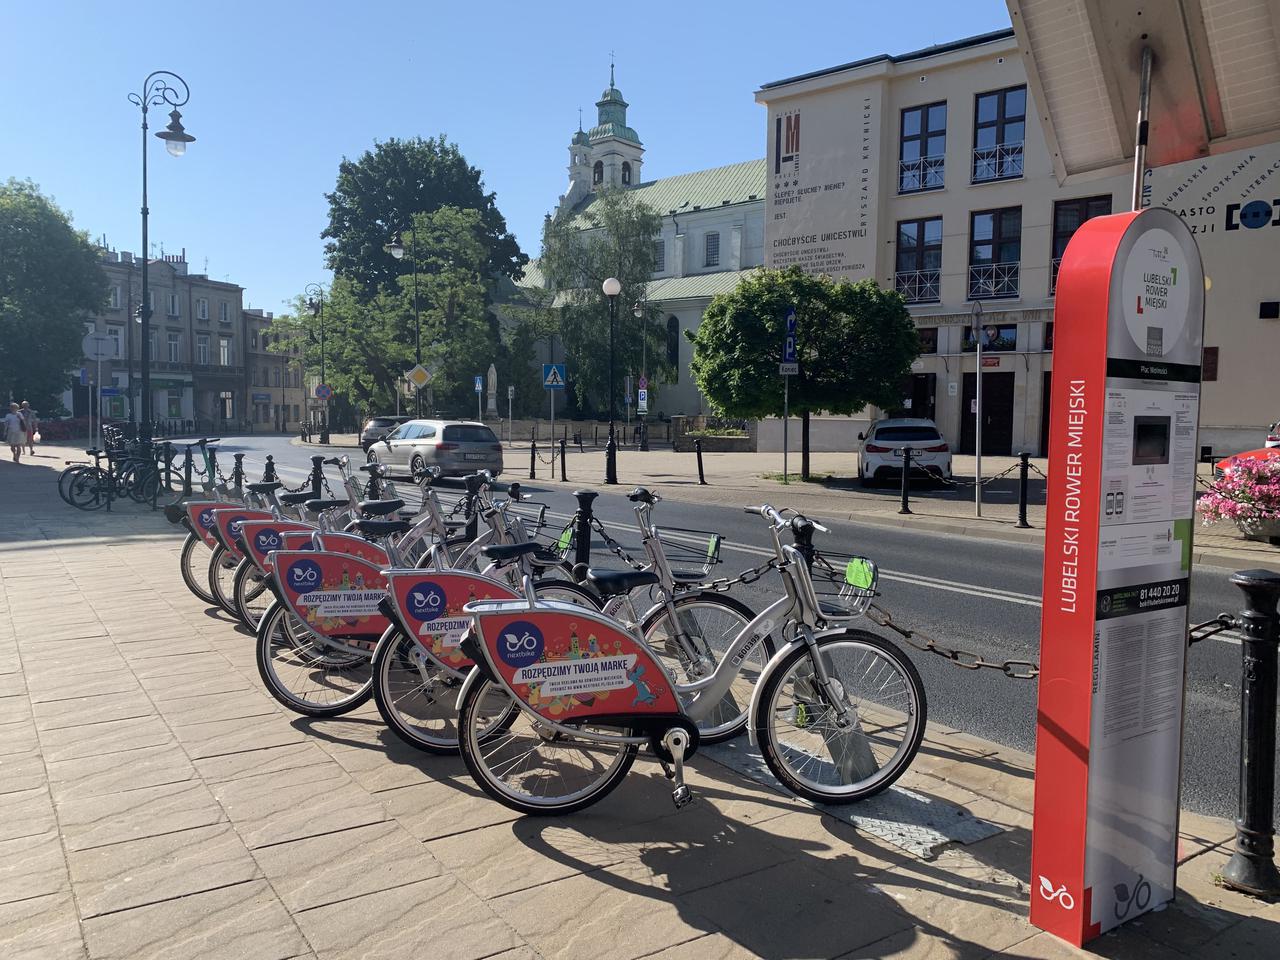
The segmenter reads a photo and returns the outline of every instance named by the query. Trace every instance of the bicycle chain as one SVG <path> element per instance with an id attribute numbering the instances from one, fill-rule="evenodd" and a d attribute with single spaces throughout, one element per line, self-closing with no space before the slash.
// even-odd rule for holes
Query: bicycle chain
<path id="1" fill-rule="evenodd" d="M 984 668 L 1000 670 L 1007 678 L 1029 680 L 1037 678 L 1040 672 L 1039 665 L 1031 661 L 1012 659 L 999 662 L 988 661 L 979 654 L 956 648 L 945 647 L 926 634 L 902 627 L 895 623 L 888 612 L 873 602 L 867 610 L 867 617 L 879 625 L 892 630 L 915 649 L 939 656 L 964 669 L 973 670 Z"/>

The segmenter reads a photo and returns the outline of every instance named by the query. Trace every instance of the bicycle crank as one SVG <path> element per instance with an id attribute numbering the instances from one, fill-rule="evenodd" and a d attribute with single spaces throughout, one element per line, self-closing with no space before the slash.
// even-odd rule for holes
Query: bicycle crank
<path id="1" fill-rule="evenodd" d="M 683 767 L 685 752 L 689 744 L 689 734 L 682 729 L 676 728 L 667 731 L 662 740 L 662 744 L 672 757 L 674 769 L 668 776 L 673 779 L 676 785 L 672 792 L 673 803 L 678 810 L 691 802 L 693 798 L 691 790 L 684 782 Z M 667 765 L 663 763 L 664 773 Z"/>

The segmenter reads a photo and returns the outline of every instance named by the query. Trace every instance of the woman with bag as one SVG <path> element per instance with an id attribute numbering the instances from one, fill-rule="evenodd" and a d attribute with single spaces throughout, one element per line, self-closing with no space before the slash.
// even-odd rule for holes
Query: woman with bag
<path id="1" fill-rule="evenodd" d="M 36 412 L 30 406 L 29 401 L 22 401 L 19 412 L 24 421 L 26 439 L 31 455 L 35 455 L 35 442 L 39 439 L 38 430 L 38 418 Z"/>
<path id="2" fill-rule="evenodd" d="M 22 451 L 26 441 L 26 431 L 17 403 L 11 402 L 7 413 L 3 419 L 2 423 L 5 442 L 9 445 L 14 463 L 19 463 Z"/>

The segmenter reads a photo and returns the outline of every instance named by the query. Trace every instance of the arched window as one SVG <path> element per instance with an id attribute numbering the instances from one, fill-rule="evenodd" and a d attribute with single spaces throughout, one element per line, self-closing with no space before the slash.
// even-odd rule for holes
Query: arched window
<path id="1" fill-rule="evenodd" d="M 601 184 L 603 181 L 603 165 L 602 161 L 596 161 L 593 167 L 592 182 L 594 184 Z"/>
<path id="2" fill-rule="evenodd" d="M 626 186 L 631 184 L 631 167 L 629 162 L 624 161 L 622 165 L 621 172 L 622 184 Z"/>
<path id="3" fill-rule="evenodd" d="M 677 383 L 679 379 L 680 349 L 680 326 L 678 318 L 673 315 L 668 318 L 666 328 L 666 346 L 668 363 L 672 369 L 668 379 L 668 383 Z"/>

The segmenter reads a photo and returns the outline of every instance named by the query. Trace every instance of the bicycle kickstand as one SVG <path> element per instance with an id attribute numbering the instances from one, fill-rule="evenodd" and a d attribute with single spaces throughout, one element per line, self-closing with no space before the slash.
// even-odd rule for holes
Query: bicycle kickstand
<path id="1" fill-rule="evenodd" d="M 674 763 L 674 770 L 669 770 L 664 760 L 662 764 L 666 776 L 674 781 L 675 787 L 672 792 L 672 799 L 676 808 L 680 809 L 692 801 L 693 797 L 690 788 L 684 783 L 683 772 L 684 755 L 689 743 L 689 736 L 683 729 L 675 728 L 667 731 L 662 740 L 662 745 L 672 756 Z"/>

